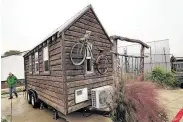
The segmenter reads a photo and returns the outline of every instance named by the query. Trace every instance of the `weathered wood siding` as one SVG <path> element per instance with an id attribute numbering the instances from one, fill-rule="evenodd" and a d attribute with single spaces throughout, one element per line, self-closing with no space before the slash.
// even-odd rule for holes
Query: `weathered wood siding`
<path id="1" fill-rule="evenodd" d="M 49 54 L 49 58 L 50 72 L 49 74 L 45 74 L 43 70 L 43 47 L 41 46 L 39 46 L 39 52 L 38 50 L 39 60 L 39 74 L 34 74 L 35 70 L 34 53 L 32 54 L 33 66 L 32 64 L 33 69 L 33 73 L 30 74 L 29 71 L 29 56 L 25 57 L 25 68 L 27 84 L 28 89 L 34 89 L 38 94 L 39 99 L 43 100 L 45 102 L 56 109 L 62 112 L 63 113 L 65 113 L 65 102 L 63 91 L 64 91 L 63 86 L 64 86 L 62 74 L 62 60 L 61 48 L 63 48 L 61 45 L 61 39 L 59 38 L 57 39 L 49 42 L 48 46 Z"/>
<path id="2" fill-rule="evenodd" d="M 111 50 L 112 46 L 103 29 L 96 18 L 92 10 L 89 9 L 85 14 L 74 23 L 66 30 L 64 35 L 65 49 L 65 60 L 66 64 L 65 65 L 67 93 L 68 97 L 67 99 L 68 101 L 68 113 L 72 112 L 81 108 L 91 105 L 91 99 L 90 93 L 91 89 L 106 85 L 112 84 L 113 77 L 112 76 L 112 54 L 107 54 L 110 63 L 108 67 L 109 67 L 109 69 L 107 73 L 103 75 L 99 74 L 96 68 L 96 66 L 94 66 L 94 73 L 85 75 L 85 64 L 78 66 L 73 65 L 70 59 L 70 55 L 71 47 L 77 42 L 79 38 L 83 37 L 86 31 L 87 30 L 91 31 L 90 42 L 92 42 L 93 46 L 93 50 L 94 56 L 96 59 L 98 53 L 99 53 L 98 47 L 102 48 L 106 51 L 104 52 L 108 52 Z M 75 90 L 82 88 L 84 88 L 87 87 L 88 89 L 89 100 L 88 101 L 77 104 L 75 102 L 75 98 L 74 94 Z"/>

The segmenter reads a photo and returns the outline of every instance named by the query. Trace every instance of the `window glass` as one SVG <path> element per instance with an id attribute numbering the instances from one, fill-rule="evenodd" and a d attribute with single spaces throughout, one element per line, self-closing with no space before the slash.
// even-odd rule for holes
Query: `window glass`
<path id="1" fill-rule="evenodd" d="M 89 74 L 87 73 L 92 73 L 93 71 L 93 67 L 91 54 L 88 48 L 90 48 L 90 49 L 92 53 L 92 44 L 90 43 L 88 43 L 87 53 L 86 60 L 86 73 Z"/>
<path id="2" fill-rule="evenodd" d="M 42 53 L 44 53 L 44 57 L 43 55 L 44 58 L 44 62 L 46 60 L 48 60 L 48 47 L 45 47 L 43 51 L 45 51 Z"/>
<path id="3" fill-rule="evenodd" d="M 35 55 L 35 71 L 36 73 L 40 70 L 39 69 L 38 56 L 38 52 L 36 52 Z"/>
<path id="4" fill-rule="evenodd" d="M 49 71 L 49 66 L 48 53 L 48 47 L 45 47 L 43 50 L 43 59 L 44 63 L 43 61 L 44 65 L 44 71 Z"/>
<path id="5" fill-rule="evenodd" d="M 29 73 L 32 73 L 32 56 L 30 54 L 29 59 Z"/>

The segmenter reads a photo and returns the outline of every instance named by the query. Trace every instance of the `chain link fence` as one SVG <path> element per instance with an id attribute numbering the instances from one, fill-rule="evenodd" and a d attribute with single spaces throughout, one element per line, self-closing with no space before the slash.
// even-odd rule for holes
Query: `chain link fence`
<path id="1" fill-rule="evenodd" d="M 167 71 L 171 71 L 171 64 L 170 59 L 172 55 L 170 53 L 169 44 L 169 40 L 167 39 L 163 40 L 155 41 L 151 42 L 147 42 L 147 43 L 150 47 L 149 49 L 145 49 L 145 51 L 144 56 L 145 54 L 144 61 L 144 73 L 151 72 L 154 67 L 158 66 L 162 67 Z M 140 68 L 140 57 L 139 59 L 140 54 L 140 50 L 141 46 L 138 44 L 132 44 L 134 45 L 130 45 L 122 46 L 118 47 L 118 52 L 121 54 L 132 55 L 130 56 L 122 56 L 124 57 L 119 56 L 119 64 L 121 68 L 122 72 L 131 73 L 136 74 L 137 75 L 141 69 Z"/>

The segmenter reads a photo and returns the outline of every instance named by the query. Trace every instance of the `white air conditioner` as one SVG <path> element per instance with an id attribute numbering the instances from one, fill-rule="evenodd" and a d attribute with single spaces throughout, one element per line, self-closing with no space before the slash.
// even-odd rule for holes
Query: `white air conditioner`
<path id="1" fill-rule="evenodd" d="M 110 85 L 106 86 L 105 86 L 93 89 L 91 91 L 92 107 L 99 109 L 104 109 L 110 107 L 107 105 L 112 103 L 112 95 L 113 91 L 112 86 L 108 86 Z"/>
<path id="2" fill-rule="evenodd" d="M 88 92 L 87 88 L 81 88 L 83 89 L 79 89 L 75 90 L 75 103 L 78 103 L 88 100 Z"/>

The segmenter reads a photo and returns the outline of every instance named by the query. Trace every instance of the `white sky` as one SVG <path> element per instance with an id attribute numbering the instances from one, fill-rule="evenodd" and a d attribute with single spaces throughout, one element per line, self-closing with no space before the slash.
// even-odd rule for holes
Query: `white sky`
<path id="1" fill-rule="evenodd" d="M 22 51 L 31 49 L 50 33 L 64 23 L 78 12 L 89 4 L 92 4 L 93 7 L 100 20 L 107 32 L 108 32 L 109 36 L 115 34 L 127 37 L 139 39 L 145 42 L 153 41 L 156 40 L 169 39 L 170 47 L 170 52 L 176 56 L 183 56 L 183 6 L 183 0 L 121 0 L 117 1 L 113 0 L 95 0 L 43 0 L 3 0 L 0 9 L 2 9 L 2 19 L 0 27 L 0 32 L 1 36 L 0 38 L 2 45 L 1 54 L 8 50 L 13 49 L 20 50 Z"/>

